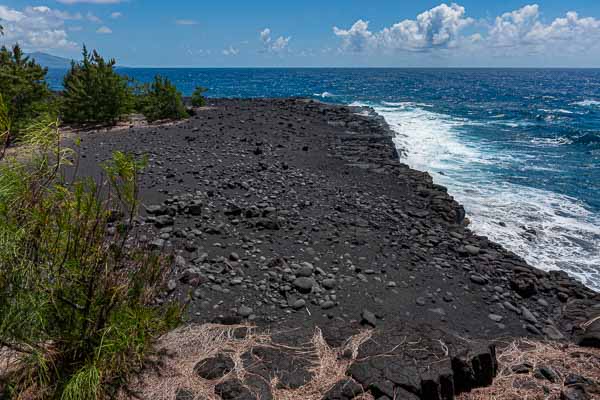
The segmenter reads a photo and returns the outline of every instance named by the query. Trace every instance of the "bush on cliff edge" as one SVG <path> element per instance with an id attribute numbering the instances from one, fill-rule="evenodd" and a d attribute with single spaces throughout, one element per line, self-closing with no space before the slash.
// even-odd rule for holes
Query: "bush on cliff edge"
<path id="1" fill-rule="evenodd" d="M 191 97 L 191 104 L 195 107 L 202 107 L 206 105 L 206 100 L 204 96 L 204 93 L 209 89 L 199 86 L 197 86 L 194 91 Z"/>
<path id="2" fill-rule="evenodd" d="M 157 75 L 153 83 L 142 88 L 139 96 L 138 105 L 139 109 L 150 122 L 161 120 L 170 119 L 175 120 L 184 118 L 188 116 L 181 93 L 177 89 L 168 79 Z"/>
<path id="3" fill-rule="evenodd" d="M 0 93 L 7 111 L 7 117 L 11 120 L 12 134 L 17 134 L 29 119 L 34 118 L 47 111 L 51 102 L 51 93 L 45 80 L 47 69 L 42 67 L 25 55 L 17 43 L 10 51 L 4 45 L 0 49 Z"/>
<path id="4" fill-rule="evenodd" d="M 145 250 L 133 240 L 131 231 L 137 206 L 137 176 L 143 164 L 130 156 L 117 151 L 105 167 L 105 180 L 98 183 L 89 179 L 67 180 L 61 173 L 76 155 L 72 150 L 60 146 L 58 123 L 46 117 L 27 128 L 23 140 L 33 150 L 27 161 L 8 158 L 0 151 L 0 294 L 0 350 L 3 355 L 3 364 L 0 368 L 0 386 L 6 398 L 93 400 L 112 397 L 129 376 L 141 367 L 154 339 L 177 323 L 180 318 L 180 306 L 171 304 L 158 305 L 157 297 L 164 286 L 164 272 L 168 258 Z M 8 133 L 7 125 L 2 125 L 0 139 Z"/>
<path id="5" fill-rule="evenodd" d="M 132 90 L 127 79 L 115 72 L 115 59 L 105 61 L 95 50 L 90 54 L 84 45 L 82 53 L 82 61 L 78 63 L 72 63 L 71 68 L 65 77 L 63 82 L 64 90 L 62 99 L 61 114 L 64 121 L 78 123 L 108 123 L 113 124 L 117 122 L 121 116 L 129 113 L 133 110 L 134 100 Z"/>

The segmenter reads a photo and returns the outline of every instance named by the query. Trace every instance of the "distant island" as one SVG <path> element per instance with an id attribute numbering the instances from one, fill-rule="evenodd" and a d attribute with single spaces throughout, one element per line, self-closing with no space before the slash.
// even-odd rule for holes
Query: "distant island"
<path id="1" fill-rule="evenodd" d="M 31 59 L 35 59 L 35 61 L 43 67 L 59 69 L 66 69 L 70 68 L 72 59 L 69 59 L 40 52 L 34 52 L 27 54 Z"/>

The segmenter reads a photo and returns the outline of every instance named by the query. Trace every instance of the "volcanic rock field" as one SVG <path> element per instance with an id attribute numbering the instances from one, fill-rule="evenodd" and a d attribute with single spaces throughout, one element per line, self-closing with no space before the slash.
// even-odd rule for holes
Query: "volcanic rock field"
<path id="1" fill-rule="evenodd" d="M 582 334 L 577 326 L 600 314 L 600 296 L 560 271 L 548 272 L 532 268 L 518 256 L 469 230 L 467 214 L 443 187 L 433 183 L 430 176 L 404 165 L 385 121 L 368 108 L 342 107 L 301 99 L 210 99 L 208 106 L 195 110 L 195 115 L 180 123 L 128 128 L 81 134 L 81 170 L 84 175 L 99 176 L 98 163 L 107 159 L 115 149 L 148 156 L 148 165 L 140 179 L 141 210 L 136 222 L 140 242 L 175 255 L 165 297 L 186 301 L 189 323 L 245 324 L 271 332 L 275 341 L 291 346 L 308 342 L 318 327 L 329 346 L 341 346 L 348 338 L 369 328 L 372 337 L 359 347 L 356 360 L 347 371 L 348 378 L 331 389 L 325 399 L 351 399 L 366 391 L 379 399 L 452 399 L 454 394 L 491 383 L 496 371 L 495 343 L 526 335 L 537 339 L 574 340 Z M 267 381 L 275 373 L 281 385 L 300 387 L 311 378 L 305 361 L 284 351 L 258 349 L 246 357 L 250 369 Z M 217 394 L 224 399 L 272 398 L 268 388 L 255 379 L 245 386 L 235 380 L 224 380 Z M 227 367 L 228 361 L 222 358 L 211 362 Z"/>

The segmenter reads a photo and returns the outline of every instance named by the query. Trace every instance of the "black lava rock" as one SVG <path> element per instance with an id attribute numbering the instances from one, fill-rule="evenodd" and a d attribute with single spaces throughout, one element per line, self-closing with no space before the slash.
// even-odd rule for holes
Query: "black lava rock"
<path id="1" fill-rule="evenodd" d="M 234 367 L 234 363 L 232 359 L 228 356 L 223 354 L 219 354 L 216 356 L 211 358 L 205 359 L 197 363 L 194 368 L 195 373 L 201 377 L 210 380 L 217 379 L 221 378 L 231 371 Z"/>

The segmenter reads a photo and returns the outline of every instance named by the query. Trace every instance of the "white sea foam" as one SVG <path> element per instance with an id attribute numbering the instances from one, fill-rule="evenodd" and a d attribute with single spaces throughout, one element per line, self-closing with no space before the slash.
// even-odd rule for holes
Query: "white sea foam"
<path id="1" fill-rule="evenodd" d="M 574 142 L 573 141 L 567 138 L 563 137 L 557 137 L 555 138 L 534 138 L 529 141 L 531 143 L 535 145 L 548 146 L 552 146 L 552 147 L 572 144 Z"/>
<path id="2" fill-rule="evenodd" d="M 473 126 L 499 126 L 513 128 L 532 126 L 537 125 L 533 122 L 529 121 L 503 120 L 496 119 L 499 117 L 493 116 L 494 119 L 483 121 L 465 121 L 465 124 Z"/>
<path id="3" fill-rule="evenodd" d="M 389 102 L 383 101 L 382 104 L 386 106 L 390 106 L 394 107 L 401 106 L 409 106 L 428 107 L 432 107 L 432 105 L 430 104 L 425 103 L 405 102 Z"/>
<path id="4" fill-rule="evenodd" d="M 586 99 L 586 100 L 575 102 L 570 105 L 574 105 L 584 107 L 596 106 L 600 106 L 600 100 L 598 100 Z"/>
<path id="5" fill-rule="evenodd" d="M 539 111 L 549 113 L 568 114 L 574 114 L 574 112 L 569 110 L 563 109 L 539 109 Z"/>
<path id="6" fill-rule="evenodd" d="M 543 270 L 563 269 L 594 289 L 600 290 L 600 216 L 589 211 L 576 199 L 548 191 L 518 185 L 497 180 L 488 167 L 513 162 L 524 155 L 507 154 L 491 147 L 484 142 L 467 140 L 468 136 L 460 134 L 472 124 L 467 121 L 427 110 L 411 104 L 403 104 L 393 107 L 387 104 L 382 107 L 375 107 L 397 134 L 395 141 L 398 146 L 407 150 L 405 162 L 413 168 L 429 172 L 437 182 L 449 188 L 450 193 L 466 208 L 471 227 L 476 233 L 486 236 L 521 256 L 531 264 Z M 541 140 L 540 144 L 551 145 L 565 144 L 563 138 Z"/>
<path id="7" fill-rule="evenodd" d="M 317 97 L 326 98 L 335 97 L 336 95 L 332 93 L 325 91 L 325 92 L 318 94 L 320 93 L 316 93 L 313 95 Z"/>
<path id="8" fill-rule="evenodd" d="M 400 106 L 413 105 L 416 103 L 410 102 L 389 102 L 383 101 L 382 104 L 386 106 L 390 106 L 394 107 L 395 106 Z"/>

